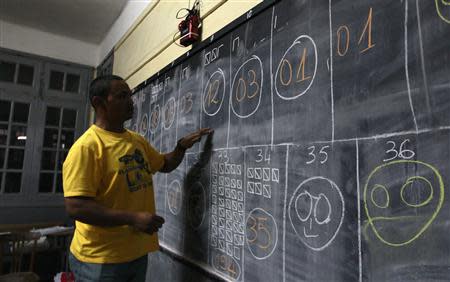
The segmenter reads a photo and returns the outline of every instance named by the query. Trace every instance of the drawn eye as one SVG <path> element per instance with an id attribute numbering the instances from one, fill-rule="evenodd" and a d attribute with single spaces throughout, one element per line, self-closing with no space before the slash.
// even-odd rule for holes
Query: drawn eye
<path id="1" fill-rule="evenodd" d="M 304 191 L 298 196 L 295 202 L 295 207 L 298 218 L 303 222 L 306 222 L 310 217 L 312 213 L 313 205 L 313 198 L 311 195 L 308 191 Z"/>
<path id="2" fill-rule="evenodd" d="M 314 206 L 314 218 L 316 222 L 316 223 L 320 225 L 325 224 L 331 221 L 331 205 L 328 199 L 325 195 L 321 193 L 317 199 L 317 200 Z M 323 218 L 322 220 L 319 218 Z"/>
<path id="3" fill-rule="evenodd" d="M 400 192 L 402 201 L 407 205 L 411 207 L 421 207 L 426 205 L 432 200 L 433 196 L 433 187 L 429 180 L 423 177 L 419 176 L 415 176 L 408 178 L 406 182 L 402 187 Z"/>
<path id="4" fill-rule="evenodd" d="M 384 185 L 379 184 L 375 184 L 372 190 L 371 195 L 371 200 L 374 205 L 379 208 L 385 208 L 389 207 L 390 202 L 390 198 L 389 193 L 387 189 Z"/>

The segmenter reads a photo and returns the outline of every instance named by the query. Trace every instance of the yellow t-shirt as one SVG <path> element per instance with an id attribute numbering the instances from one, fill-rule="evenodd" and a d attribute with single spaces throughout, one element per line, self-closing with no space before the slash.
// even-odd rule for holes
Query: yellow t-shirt
<path id="1" fill-rule="evenodd" d="M 106 207 L 119 210 L 155 212 L 155 206 L 152 174 L 161 169 L 164 164 L 164 156 L 155 150 L 143 137 L 136 133 L 128 130 L 123 133 L 115 133 L 104 130 L 93 124 L 73 145 L 63 165 L 63 184 L 65 197 L 82 196 L 92 197 L 100 204 Z M 70 249 L 74 256 L 81 261 L 91 263 L 115 263 L 128 262 L 158 249 L 158 240 L 157 233 L 151 236 L 137 231 L 129 226 L 105 227 L 96 226 L 76 221 L 76 228 Z"/>

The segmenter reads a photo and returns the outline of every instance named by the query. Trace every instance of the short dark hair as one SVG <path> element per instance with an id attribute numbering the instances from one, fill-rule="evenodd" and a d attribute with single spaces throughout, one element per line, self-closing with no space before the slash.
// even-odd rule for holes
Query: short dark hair
<path id="1" fill-rule="evenodd" d="M 89 98 L 92 106 L 93 97 L 97 96 L 106 98 L 111 88 L 111 82 L 115 80 L 119 80 L 123 81 L 124 80 L 122 77 L 115 75 L 104 75 L 96 78 L 90 83 L 89 94 Z"/>

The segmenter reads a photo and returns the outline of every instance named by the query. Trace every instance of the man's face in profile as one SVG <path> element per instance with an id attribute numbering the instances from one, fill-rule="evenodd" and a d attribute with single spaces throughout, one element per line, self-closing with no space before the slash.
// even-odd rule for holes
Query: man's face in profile
<path id="1" fill-rule="evenodd" d="M 105 105 L 108 117 L 114 120 L 119 120 L 123 122 L 132 118 L 134 109 L 133 102 L 131 97 L 132 93 L 129 87 L 125 81 L 121 80 L 113 80 L 111 83 L 111 88 L 108 96 L 107 97 Z"/>

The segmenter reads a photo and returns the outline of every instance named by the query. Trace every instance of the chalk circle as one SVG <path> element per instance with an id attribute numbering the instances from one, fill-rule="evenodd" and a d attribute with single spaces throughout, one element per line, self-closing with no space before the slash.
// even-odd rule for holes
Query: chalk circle
<path id="1" fill-rule="evenodd" d="M 255 259 L 262 260 L 267 258 L 272 255 L 277 245 L 278 241 L 278 228 L 275 220 L 273 216 L 262 208 L 254 208 L 248 215 L 246 219 L 246 233 L 245 235 L 248 249 Z M 248 225 L 250 218 L 260 218 L 258 219 L 265 218 L 264 222 L 258 222 L 254 228 L 257 232 L 257 235 L 253 234 L 250 236 L 256 236 L 257 242 L 250 242 L 249 237 L 249 233 L 255 233 L 255 231 L 249 230 Z"/>
<path id="2" fill-rule="evenodd" d="M 430 181 L 427 179 L 423 177 L 419 176 L 412 176 L 414 177 L 409 177 L 405 183 L 401 188 L 400 195 L 403 202 L 407 205 L 411 207 L 421 207 L 427 205 L 433 198 L 433 187 Z M 415 187 L 417 191 L 417 185 L 413 185 L 417 182 L 424 182 L 429 191 L 428 196 L 424 201 L 417 203 L 412 203 L 412 199 L 405 197 L 405 194 L 411 195 L 410 194 L 412 193 L 406 193 L 407 191 L 412 190 L 413 190 Z"/>
<path id="3" fill-rule="evenodd" d="M 390 202 L 390 198 L 389 193 L 387 189 L 384 185 L 378 184 L 376 184 L 372 190 L 371 195 L 371 200 L 374 205 L 379 208 L 385 208 L 389 207 Z M 384 203 L 380 201 L 379 197 L 384 196 Z"/>
<path id="4" fill-rule="evenodd" d="M 298 195 L 295 201 L 295 211 L 296 209 L 297 217 L 301 220 L 299 221 L 305 222 L 310 218 L 313 213 L 313 199 L 310 193 L 306 191 L 304 191 Z M 307 206 L 309 206 L 309 210 L 308 208 L 307 211 L 306 215 L 303 215 L 304 212 L 300 208 L 298 203 L 302 201 L 303 197 L 304 198 L 303 203 L 308 202 Z"/>
<path id="5" fill-rule="evenodd" d="M 232 85 L 231 104 L 232 110 L 235 115 L 241 118 L 246 118 L 252 116 L 258 109 L 260 105 L 261 101 L 263 85 L 263 65 L 261 60 L 258 56 L 254 55 L 242 64 L 236 72 L 233 81 Z M 244 81 L 244 85 L 245 89 L 250 92 L 257 88 L 251 95 L 243 94 L 249 98 L 247 100 L 244 96 L 240 101 L 245 101 L 244 107 L 236 107 L 243 104 L 236 98 L 236 93 L 238 89 L 234 89 L 242 87 L 241 81 Z M 252 69 L 251 71 L 247 72 L 245 76 L 248 80 L 242 79 L 242 77 L 238 80 L 238 84 L 236 81 L 240 71 L 247 65 L 251 65 L 253 64 L 257 64 L 258 74 Z M 257 100 L 254 101 L 255 96 L 258 96 Z M 251 73 L 253 73 L 253 78 L 249 78 L 252 76 Z M 235 102 L 238 104 L 235 106 Z"/>
<path id="6" fill-rule="evenodd" d="M 367 217 L 367 222 L 375 235 L 382 243 L 394 247 L 399 247 L 407 245 L 419 238 L 429 227 L 435 219 L 443 205 L 445 195 L 444 185 L 441 174 L 435 167 L 425 162 L 414 160 L 395 160 L 376 167 L 369 175 L 365 184 L 363 194 L 363 200 L 365 213 Z M 369 201 L 369 197 L 373 194 L 373 189 L 379 189 L 382 185 L 390 195 L 389 206 L 377 205 L 373 201 Z M 426 187 L 429 192 L 425 200 L 415 203 L 404 195 L 412 193 L 417 195 L 417 191 L 412 191 L 418 187 Z M 389 187 L 388 185 L 380 183 L 391 181 L 388 177 L 394 175 L 399 175 L 396 179 L 401 180 L 400 175 L 406 175 L 404 182 L 399 185 Z M 408 223 L 409 228 L 406 230 L 399 229 L 399 223 Z M 404 174 L 410 172 L 416 173 L 419 172 L 423 175 L 416 175 L 410 176 Z M 439 200 L 434 200 L 435 194 L 439 194 Z M 393 199 L 402 199 L 395 202 Z M 401 213 L 398 212 L 401 207 Z"/>
<path id="7" fill-rule="evenodd" d="M 275 91 L 280 98 L 284 100 L 292 100 L 298 98 L 306 93 L 311 87 L 314 81 L 316 75 L 318 63 L 318 56 L 317 47 L 314 41 L 310 36 L 306 35 L 302 35 L 296 39 L 293 43 L 286 51 L 281 59 L 276 71 L 275 78 Z M 293 95 L 289 94 L 292 92 L 286 93 L 282 93 L 284 92 L 280 85 L 278 85 L 279 81 L 278 78 L 282 71 L 282 67 L 284 67 L 284 63 L 286 59 L 290 53 L 295 51 L 295 46 L 302 50 L 302 48 L 308 41 L 312 44 L 314 51 L 314 71 L 310 80 L 306 88 Z M 292 75 L 297 75 L 297 70 L 291 69 Z M 299 63 L 297 62 L 300 61 L 300 58 L 296 58 L 295 63 Z M 308 65 L 308 60 L 309 56 L 307 56 L 306 60 Z M 289 86 L 290 89 L 295 86 Z"/>
<path id="8" fill-rule="evenodd" d="M 144 92 L 142 91 L 138 93 L 139 97 L 139 101 L 142 102 L 140 103 L 145 102 L 146 98 L 146 96 Z"/>
<path id="9" fill-rule="evenodd" d="M 214 116 L 218 113 L 222 106 L 225 95 L 225 75 L 222 69 L 218 67 L 218 70 L 213 73 L 210 77 L 205 85 L 204 91 L 202 97 L 202 106 L 204 113 L 210 116 Z M 217 106 L 211 106 L 211 103 L 207 103 L 208 98 L 211 99 L 210 94 L 212 94 L 207 92 L 214 90 L 214 95 L 212 99 L 218 98 L 220 103 L 212 103 Z M 212 80 L 212 85 L 210 85 Z M 215 89 L 212 87 L 215 86 Z"/>
<path id="10" fill-rule="evenodd" d="M 157 130 L 159 126 L 160 117 L 161 115 L 160 110 L 160 106 L 156 104 L 151 113 L 150 121 L 150 125 L 149 129 L 152 134 L 156 133 Z"/>
<path id="11" fill-rule="evenodd" d="M 326 197 L 323 193 L 319 193 L 319 195 L 314 207 L 314 219 L 317 224 L 321 225 L 326 224 L 331 221 L 331 217 L 332 211 L 331 204 L 327 196 Z M 320 203 L 324 203 L 325 203 L 327 212 L 325 212 L 326 216 L 323 217 L 323 221 L 322 219 L 321 221 L 317 213 L 318 209 L 317 207 L 318 207 Z M 322 205 L 323 208 L 323 204 Z"/>
<path id="12" fill-rule="evenodd" d="M 300 183 L 294 192 L 290 200 L 288 207 L 288 215 L 291 225 L 300 241 L 308 248 L 315 251 L 321 251 L 328 247 L 333 242 L 339 231 L 342 225 L 345 213 L 345 203 L 342 193 L 337 185 L 330 179 L 320 176 L 316 176 L 307 179 Z M 320 232 L 312 236 L 308 236 L 305 232 L 305 228 L 312 225 L 314 216 L 314 227 Z M 318 209 L 320 209 L 319 204 L 327 207 L 324 218 L 319 220 Z M 306 212 L 299 211 L 304 202 L 310 205 Z M 302 202 L 302 198 L 310 200 Z M 313 190 L 318 195 L 314 197 Z M 335 199 L 331 203 L 329 199 Z M 333 210 L 339 213 L 333 214 Z M 309 192 L 307 189 L 310 185 Z M 333 225 L 328 226 L 329 223 Z"/>
<path id="13" fill-rule="evenodd" d="M 140 125 L 139 127 L 139 131 L 140 135 L 145 136 L 147 134 L 148 128 L 148 114 L 144 114 L 141 119 Z"/>
<path id="14" fill-rule="evenodd" d="M 201 226 L 203 222 L 205 217 L 206 205 L 206 191 L 204 187 L 201 182 L 195 182 L 190 189 L 188 196 L 188 219 L 190 224 L 193 229 L 197 229 Z"/>
<path id="15" fill-rule="evenodd" d="M 179 181 L 175 180 L 170 183 L 170 184 L 167 190 L 167 201 L 170 212 L 174 215 L 178 215 L 181 209 L 181 205 L 182 201 L 181 202 L 182 194 L 181 185 Z"/>
<path id="16" fill-rule="evenodd" d="M 216 250 L 212 252 L 212 264 L 215 269 L 231 278 L 235 281 L 239 280 L 241 276 L 241 267 L 237 260 L 230 256 L 224 253 L 221 253 Z"/>
<path id="17" fill-rule="evenodd" d="M 295 208 L 297 216 L 301 222 L 307 222 L 313 215 L 315 223 L 322 225 L 328 223 L 331 219 L 331 215 L 332 211 L 331 204 L 328 198 L 325 194 L 321 193 L 316 197 L 311 195 L 306 189 L 304 192 L 300 193 L 297 197 L 295 201 Z M 317 214 L 318 207 L 320 203 L 325 203 L 327 209 L 326 216 L 325 215 L 322 221 Z M 303 197 L 304 199 L 306 195 L 307 201 L 308 212 L 306 216 L 303 215 L 301 206 L 305 204 L 305 201 L 301 201 Z M 322 208 L 323 206 L 325 204 L 322 204 Z M 315 204 L 314 202 L 315 199 Z"/>
<path id="18" fill-rule="evenodd" d="M 165 103 L 163 114 L 164 120 L 163 125 L 164 123 L 164 129 L 170 129 L 175 119 L 176 105 L 175 99 L 176 98 L 172 97 Z"/>
<path id="19" fill-rule="evenodd" d="M 437 13 L 440 18 L 445 22 L 449 24 L 450 24 L 450 0 L 435 0 L 435 4 Z M 444 8 L 446 10 L 445 15 L 443 12 Z M 443 8 L 442 6 L 443 4 Z"/>

